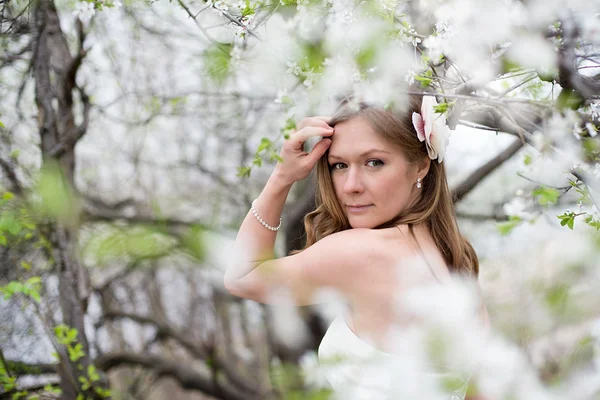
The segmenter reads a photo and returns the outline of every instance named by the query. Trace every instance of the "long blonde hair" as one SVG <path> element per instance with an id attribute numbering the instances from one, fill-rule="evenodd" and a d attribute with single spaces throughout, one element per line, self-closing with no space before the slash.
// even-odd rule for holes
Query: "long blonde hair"
<path id="1" fill-rule="evenodd" d="M 445 164 L 432 159 L 429 171 L 423 180 L 420 199 L 408 208 L 403 210 L 393 219 L 375 228 L 377 229 L 393 227 L 403 224 L 407 225 L 414 237 L 413 225 L 425 223 L 451 272 L 471 277 L 477 277 L 479 270 L 478 258 L 472 246 L 461 234 L 458 228 L 452 197 L 446 178 Z M 353 108 L 347 101 L 340 106 L 330 122 L 330 126 L 361 116 L 372 126 L 374 130 L 402 152 L 411 163 L 417 162 L 428 156 L 425 142 L 420 142 L 412 123 L 412 111 L 420 113 L 422 96 L 413 95 L 409 97 L 407 110 L 393 111 L 372 107 L 362 102 Z M 328 163 L 328 152 L 317 163 L 316 209 L 305 216 L 304 222 L 307 235 L 305 249 L 328 235 L 351 228 L 335 193 Z"/>

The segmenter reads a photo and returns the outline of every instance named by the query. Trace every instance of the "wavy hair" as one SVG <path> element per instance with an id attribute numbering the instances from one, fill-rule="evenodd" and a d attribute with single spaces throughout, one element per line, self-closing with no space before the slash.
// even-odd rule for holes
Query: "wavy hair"
<path id="1" fill-rule="evenodd" d="M 477 277 L 479 272 L 478 258 L 471 244 L 461 234 L 458 227 L 451 193 L 446 178 L 445 163 L 432 160 L 429 171 L 422 181 L 421 195 L 415 203 L 403 210 L 393 219 L 375 228 L 379 229 L 392 227 L 404 224 L 408 226 L 411 233 L 416 240 L 413 230 L 413 225 L 425 223 L 428 228 L 450 271 L 464 276 Z M 348 101 L 343 102 L 329 122 L 332 127 L 339 123 L 358 117 L 364 118 L 377 133 L 402 152 L 409 162 L 414 163 L 428 156 L 425 142 L 420 142 L 412 123 L 412 113 L 421 111 L 422 96 L 410 95 L 407 107 L 400 111 L 377 108 L 360 102 L 357 106 Z M 351 228 L 335 193 L 328 161 L 328 151 L 317 163 L 316 209 L 305 216 L 304 220 L 306 235 L 305 249 L 328 235 Z"/>

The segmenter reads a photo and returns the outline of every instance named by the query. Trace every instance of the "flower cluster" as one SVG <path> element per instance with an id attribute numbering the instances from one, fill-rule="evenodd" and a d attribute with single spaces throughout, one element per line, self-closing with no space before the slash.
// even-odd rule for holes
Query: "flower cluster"
<path id="1" fill-rule="evenodd" d="M 90 21 L 95 14 L 97 9 L 100 10 L 104 7 L 114 8 L 113 7 L 119 8 L 123 6 L 120 0 L 101 0 L 89 1 L 83 0 L 75 3 L 75 9 L 72 14 L 77 18 L 81 19 L 81 22 L 86 23 Z"/>

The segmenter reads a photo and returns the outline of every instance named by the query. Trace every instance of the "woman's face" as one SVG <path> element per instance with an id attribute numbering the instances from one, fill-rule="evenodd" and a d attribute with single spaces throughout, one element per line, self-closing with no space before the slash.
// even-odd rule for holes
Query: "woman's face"
<path id="1" fill-rule="evenodd" d="M 352 228 L 373 228 L 391 220 L 419 195 L 416 186 L 417 176 L 416 168 L 412 167 L 403 154 L 384 138 L 376 133 L 368 122 L 360 116 L 335 125 L 328 157 L 332 180 L 337 198 Z"/>

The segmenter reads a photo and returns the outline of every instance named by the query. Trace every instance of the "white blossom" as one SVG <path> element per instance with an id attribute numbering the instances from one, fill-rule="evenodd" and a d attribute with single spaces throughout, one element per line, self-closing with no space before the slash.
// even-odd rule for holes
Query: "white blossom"
<path id="1" fill-rule="evenodd" d="M 600 118 L 600 102 L 591 102 L 590 105 L 590 107 L 593 119 L 594 118 Z"/>
<path id="2" fill-rule="evenodd" d="M 356 68 L 354 68 L 352 74 L 352 81 L 355 82 L 359 82 L 363 81 L 363 77 L 360 71 Z"/>
<path id="3" fill-rule="evenodd" d="M 298 62 L 287 62 L 288 70 L 287 68 L 286 73 L 291 73 L 297 76 L 302 72 L 302 68 L 296 63 Z"/>
<path id="4" fill-rule="evenodd" d="M 594 170 L 593 168 L 592 173 L 595 177 L 600 179 L 600 163 L 595 163 L 594 166 Z"/>
<path id="5" fill-rule="evenodd" d="M 291 99 L 285 88 L 284 90 L 280 90 L 278 91 L 276 99 L 273 101 L 277 104 L 282 104 L 289 101 Z"/>
<path id="6" fill-rule="evenodd" d="M 317 355 L 314 351 L 306 351 L 301 357 L 299 361 L 299 365 L 305 380 L 306 384 L 314 388 L 323 388 L 327 387 L 328 383 L 326 376 L 323 372 L 324 367 L 320 365 Z"/>
<path id="7" fill-rule="evenodd" d="M 75 3 L 75 11 L 73 11 L 73 15 L 78 18 L 83 22 L 87 22 L 91 20 L 91 19 L 95 14 L 95 5 L 93 2 L 82 1 Z"/>
<path id="8" fill-rule="evenodd" d="M 387 11 L 391 11 L 395 10 L 397 6 L 398 0 L 378 0 L 378 3 L 381 8 Z"/>
<path id="9" fill-rule="evenodd" d="M 207 4 L 211 6 L 214 11 L 222 15 L 226 12 L 227 12 L 229 7 L 228 6 L 224 1 L 220 0 L 218 1 L 209 1 Z"/>
<path id="10" fill-rule="evenodd" d="M 415 81 L 415 76 L 417 75 L 414 70 L 411 69 L 410 68 L 404 78 L 404 80 L 409 86 L 413 84 Z"/>
<path id="11" fill-rule="evenodd" d="M 511 216 L 519 217 L 519 218 L 527 220 L 531 220 L 533 217 L 532 213 L 526 211 L 528 207 L 528 202 L 524 197 L 518 196 L 514 198 L 509 202 L 504 204 L 503 209 L 506 215 Z"/>
<path id="12" fill-rule="evenodd" d="M 303 83 L 308 89 L 312 88 L 314 84 L 314 78 L 313 74 L 307 74 L 307 76 Z"/>
<path id="13" fill-rule="evenodd" d="M 597 133 L 597 131 L 595 127 L 592 123 L 588 122 L 587 124 L 586 122 L 586 129 L 587 129 L 590 136 L 592 137 L 596 137 Z"/>

